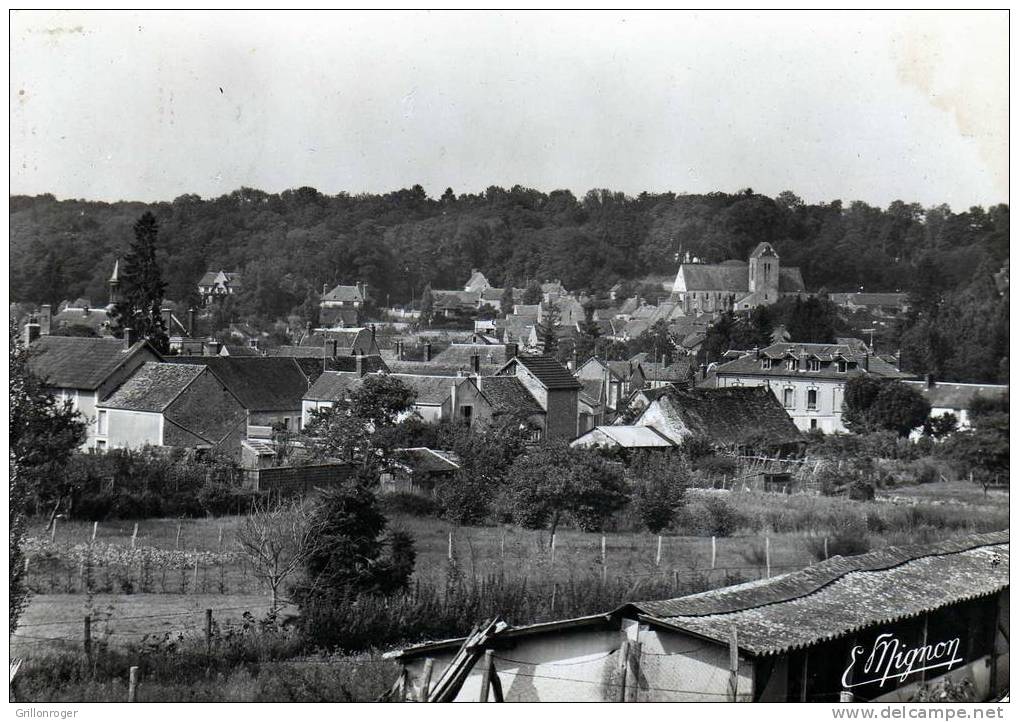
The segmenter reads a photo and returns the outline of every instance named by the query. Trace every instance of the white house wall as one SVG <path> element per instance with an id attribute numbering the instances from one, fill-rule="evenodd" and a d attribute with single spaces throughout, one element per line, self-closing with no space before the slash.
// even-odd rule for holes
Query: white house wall
<path id="1" fill-rule="evenodd" d="M 107 448 L 139 448 L 146 445 L 162 446 L 162 436 L 163 418 L 160 413 L 115 409 L 106 409 L 108 414 L 107 421 L 108 433 L 105 438 Z"/>

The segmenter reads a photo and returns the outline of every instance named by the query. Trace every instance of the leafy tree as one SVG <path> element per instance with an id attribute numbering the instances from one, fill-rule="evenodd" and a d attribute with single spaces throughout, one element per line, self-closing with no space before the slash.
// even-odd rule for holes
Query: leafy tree
<path id="1" fill-rule="evenodd" d="M 690 474 L 690 468 L 684 457 L 678 452 L 672 453 L 645 452 L 634 456 L 630 469 L 633 490 L 632 501 L 635 510 L 648 531 L 657 533 L 669 527 L 674 520 L 677 513 L 685 503 L 685 496 Z"/>
<path id="2" fill-rule="evenodd" d="M 521 304 L 526 305 L 536 305 L 541 303 L 543 299 L 543 294 L 541 285 L 537 280 L 533 279 L 527 283 L 521 300 Z"/>
<path id="3" fill-rule="evenodd" d="M 852 377 L 846 384 L 844 396 L 843 420 L 848 429 L 856 433 L 865 433 L 882 430 L 894 431 L 904 438 L 914 429 L 923 425 L 928 419 L 931 407 L 919 391 L 902 383 L 866 375 Z"/>
<path id="4" fill-rule="evenodd" d="M 503 318 L 513 313 L 513 309 L 515 301 L 513 291 L 512 283 L 507 280 L 500 297 L 500 307 L 499 316 Z"/>
<path id="5" fill-rule="evenodd" d="M 24 346 L 16 321 L 10 319 L 9 326 L 9 535 L 10 566 L 9 595 L 10 629 L 14 631 L 28 598 L 28 591 L 24 577 L 24 561 L 22 549 L 27 523 L 28 505 L 33 496 L 40 496 L 47 481 L 57 494 L 53 515 L 64 497 L 59 492 L 61 472 L 74 450 L 84 442 L 86 436 L 85 423 L 69 402 L 58 403 L 31 371 L 28 364 L 29 350 Z"/>
<path id="6" fill-rule="evenodd" d="M 142 338 L 147 339 L 159 353 L 169 353 L 169 340 L 163 322 L 161 312 L 166 287 L 156 257 L 156 248 L 159 226 L 152 212 L 145 212 L 134 225 L 134 238 L 126 255 L 120 274 L 121 278 L 122 300 L 114 305 L 111 313 L 114 335 L 121 337 L 125 329 L 131 328 Z"/>
<path id="7" fill-rule="evenodd" d="M 422 294 L 420 305 L 420 323 L 427 325 L 431 325 L 433 318 L 433 299 L 432 290 L 430 285 L 426 285 Z"/>
<path id="8" fill-rule="evenodd" d="M 952 413 L 946 413 L 935 417 L 933 416 L 924 421 L 923 433 L 927 436 L 937 439 L 945 438 L 955 432 L 958 428 L 958 417 Z"/>
<path id="9" fill-rule="evenodd" d="M 555 355 L 558 349 L 559 342 L 558 333 L 561 326 L 561 313 L 558 307 L 551 303 L 548 307 L 542 310 L 542 317 L 537 329 L 539 341 L 543 348 L 543 352 L 548 355 Z"/>
<path id="10" fill-rule="evenodd" d="M 608 518 L 627 503 L 628 497 L 622 473 L 618 465 L 610 463 L 596 452 L 583 449 L 570 449 L 565 443 L 552 441 L 544 443 L 532 452 L 517 458 L 510 469 L 501 502 L 504 512 L 517 523 L 527 528 L 537 529 L 548 528 L 551 538 L 564 516 L 569 515 L 586 531 L 601 529 Z"/>
<path id="11" fill-rule="evenodd" d="M 642 352 L 648 353 L 654 362 L 663 361 L 667 364 L 671 364 L 677 353 L 677 340 L 665 320 L 658 320 L 636 338 L 630 345 L 631 355 Z"/>
<path id="12" fill-rule="evenodd" d="M 361 382 L 349 395 L 335 402 L 332 407 L 315 411 L 304 431 L 304 439 L 315 458 L 337 458 L 357 463 L 365 476 L 378 472 L 391 464 L 395 426 L 400 416 L 412 409 L 416 393 L 399 380 L 390 376 L 372 374 L 364 377 Z"/>

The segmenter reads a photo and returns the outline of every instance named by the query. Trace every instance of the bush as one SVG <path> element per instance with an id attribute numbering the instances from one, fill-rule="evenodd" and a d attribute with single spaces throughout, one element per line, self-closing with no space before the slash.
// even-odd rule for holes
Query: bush
<path id="1" fill-rule="evenodd" d="M 684 504 L 686 488 L 689 478 L 689 468 L 684 458 L 677 454 L 664 454 L 660 452 L 635 455 L 630 474 L 634 477 L 631 504 L 646 529 L 653 533 L 657 533 L 669 527 Z"/>
<path id="2" fill-rule="evenodd" d="M 705 523 L 707 532 L 712 536 L 729 537 L 746 523 L 746 519 L 728 500 L 718 496 L 713 496 L 704 501 L 706 514 Z"/>
<path id="3" fill-rule="evenodd" d="M 840 519 L 835 526 L 831 536 L 827 537 L 827 544 L 828 558 L 836 556 L 851 556 L 868 552 L 871 548 L 871 540 L 868 531 L 868 521 L 862 518 L 854 516 L 848 516 Z M 808 547 L 816 559 L 824 561 L 825 541 L 824 537 L 811 537 L 808 543 Z"/>
<path id="4" fill-rule="evenodd" d="M 418 517 L 437 517 L 440 512 L 439 506 L 433 498 L 412 492 L 395 492 L 379 495 L 379 505 L 383 512 L 389 515 L 404 515 Z"/>
<path id="5" fill-rule="evenodd" d="M 706 456 L 700 458 L 694 462 L 694 469 L 701 472 L 708 478 L 735 477 L 737 469 L 737 464 L 736 460 L 730 457 L 722 456 Z"/>

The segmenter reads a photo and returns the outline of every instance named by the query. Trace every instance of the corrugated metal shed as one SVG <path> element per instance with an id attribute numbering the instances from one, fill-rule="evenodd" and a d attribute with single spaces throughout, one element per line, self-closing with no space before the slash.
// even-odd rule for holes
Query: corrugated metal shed
<path id="1" fill-rule="evenodd" d="M 849 558 L 837 557 L 803 570 L 772 579 L 676 599 L 629 604 L 644 620 L 726 643 L 735 627 L 742 650 L 759 655 L 776 654 L 844 636 L 857 630 L 919 615 L 956 603 L 995 593 L 1009 586 L 1009 532 L 1003 531 L 925 546 L 893 548 Z"/>

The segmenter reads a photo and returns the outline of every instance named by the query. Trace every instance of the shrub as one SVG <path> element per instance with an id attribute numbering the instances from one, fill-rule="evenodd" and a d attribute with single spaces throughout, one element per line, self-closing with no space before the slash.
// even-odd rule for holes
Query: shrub
<path id="1" fill-rule="evenodd" d="M 677 511 L 685 504 L 685 494 L 689 476 L 689 468 L 682 456 L 657 452 L 635 455 L 631 470 L 633 478 L 631 504 L 645 527 L 652 533 L 657 533 L 669 527 L 675 518 Z"/>
<path id="2" fill-rule="evenodd" d="M 735 508 L 729 501 L 719 496 L 713 496 L 704 501 L 706 515 L 705 522 L 708 533 L 713 536 L 725 537 L 730 536 L 738 530 L 746 521 L 744 517 Z"/>
<path id="3" fill-rule="evenodd" d="M 694 466 L 695 469 L 702 472 L 706 477 L 711 478 L 731 477 L 735 476 L 737 469 L 737 464 L 736 460 L 730 457 L 722 456 L 705 456 L 695 461 Z"/>
<path id="4" fill-rule="evenodd" d="M 413 492 L 395 492 L 379 495 L 379 506 L 386 513 L 390 515 L 405 515 L 419 517 L 434 517 L 439 515 L 440 509 L 435 499 Z"/>
<path id="5" fill-rule="evenodd" d="M 831 536 L 827 537 L 827 549 L 829 558 L 836 556 L 850 556 L 868 552 L 871 548 L 871 541 L 868 531 L 868 523 L 865 519 L 854 516 L 847 516 L 841 518 L 834 527 Z M 808 543 L 808 547 L 816 559 L 820 560 L 824 559 L 825 542 L 824 537 L 811 537 Z"/>

